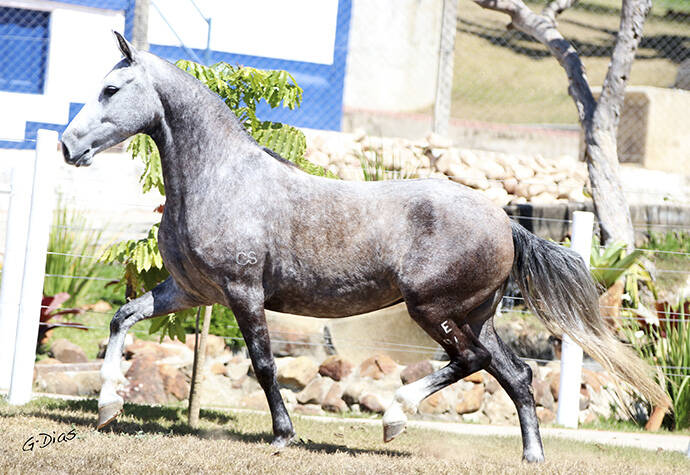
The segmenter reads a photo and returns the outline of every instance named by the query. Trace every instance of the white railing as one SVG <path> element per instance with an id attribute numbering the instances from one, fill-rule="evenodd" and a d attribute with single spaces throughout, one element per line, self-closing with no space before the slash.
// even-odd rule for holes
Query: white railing
<path id="1" fill-rule="evenodd" d="M 9 269 L 4 265 L 0 301 L 4 304 L 0 310 L 0 328 L 7 329 L 7 334 L 2 335 L 5 354 L 12 348 L 11 367 L 9 355 L 4 354 L 0 364 L 3 368 L 2 374 L 6 379 L 9 367 L 10 378 L 8 399 L 11 404 L 24 404 L 31 399 L 36 345 L 40 320 L 41 301 L 44 281 L 47 250 L 53 208 L 55 201 L 52 171 L 57 163 L 56 157 L 57 131 L 39 130 L 35 157 L 31 172 L 27 174 L 24 165 L 17 166 L 13 173 L 11 210 L 8 214 L 8 234 L 5 255 L 13 263 Z M 27 195 L 26 190 L 30 190 L 30 200 Z M 13 337 L 12 328 L 16 329 Z"/>

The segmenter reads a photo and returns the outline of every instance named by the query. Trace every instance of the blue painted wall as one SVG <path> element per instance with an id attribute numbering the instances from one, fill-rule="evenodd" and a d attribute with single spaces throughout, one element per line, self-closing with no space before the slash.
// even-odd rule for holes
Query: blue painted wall
<path id="1" fill-rule="evenodd" d="M 302 104 L 299 109 L 291 110 L 284 108 L 271 109 L 263 101 L 257 111 L 258 117 L 263 120 L 277 121 L 295 126 L 331 130 L 341 130 L 344 84 L 352 0 L 339 0 L 334 48 L 333 64 L 329 65 L 269 58 L 214 51 L 210 51 L 210 62 L 214 63 L 219 61 L 265 69 L 278 69 L 290 72 L 304 91 Z M 173 62 L 180 59 L 195 60 L 181 47 L 150 44 L 150 51 Z M 206 50 L 192 49 L 198 58 L 206 58 Z"/>
<path id="2" fill-rule="evenodd" d="M 43 94 L 48 51 L 50 12 L 4 7 L 0 7 L 0 91 Z"/>

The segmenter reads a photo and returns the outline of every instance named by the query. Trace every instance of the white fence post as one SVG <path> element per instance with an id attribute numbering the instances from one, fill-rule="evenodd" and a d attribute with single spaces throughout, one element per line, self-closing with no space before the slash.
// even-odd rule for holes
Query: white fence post
<path id="1" fill-rule="evenodd" d="M 11 376 L 11 381 L 8 400 L 10 404 L 18 405 L 27 403 L 31 399 L 36 346 L 40 319 L 40 310 L 45 272 L 46 256 L 53 208 L 55 200 L 51 171 L 57 162 L 56 149 L 58 138 L 56 131 L 40 130 L 38 131 L 27 241 L 25 248 L 25 264 L 21 288 L 14 355 Z"/>
<path id="2" fill-rule="evenodd" d="M 0 289 L 0 389 L 5 390 L 9 389 L 12 363 L 14 352 L 19 304 L 24 268 L 25 249 L 27 240 L 33 164 L 32 160 L 18 160 L 12 169 L 11 190 L 6 229 L 6 239 L 1 288 Z"/>
<path id="3" fill-rule="evenodd" d="M 579 405 L 583 355 L 583 351 L 569 336 L 564 334 L 562 341 L 560 382 L 558 401 L 557 423 L 565 427 L 578 428 Z M 571 248 L 582 256 L 587 267 L 589 269 L 591 250 L 594 214 L 590 212 L 575 211 L 573 215 Z"/>

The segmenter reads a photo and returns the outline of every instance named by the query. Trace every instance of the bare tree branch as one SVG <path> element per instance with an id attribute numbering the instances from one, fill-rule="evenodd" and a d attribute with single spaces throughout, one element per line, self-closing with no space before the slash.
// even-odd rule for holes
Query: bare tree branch
<path id="1" fill-rule="evenodd" d="M 596 112 L 597 116 L 600 116 L 616 130 L 618 125 L 620 108 L 623 102 L 626 83 L 630 75 L 631 67 L 642 36 L 643 25 L 652 5 L 652 0 L 623 0 L 620 26 L 608 71 L 603 84 L 599 105 Z"/>
<path id="2" fill-rule="evenodd" d="M 552 0 L 542 11 L 542 15 L 550 19 L 555 25 L 556 16 L 560 15 L 564 11 L 568 9 L 574 5 L 579 0 Z"/>
<path id="3" fill-rule="evenodd" d="M 508 14 L 512 18 L 509 26 L 533 37 L 548 47 L 551 52 L 565 70 L 569 81 L 569 87 L 568 91 L 575 103 L 580 121 L 584 127 L 591 122 L 596 106 L 586 75 L 584 67 L 575 49 L 561 34 L 549 18 L 534 13 L 520 0 L 473 0 L 478 4 L 485 8 Z"/>
<path id="4" fill-rule="evenodd" d="M 643 24 L 651 5 L 651 0 L 623 0 L 620 28 L 599 103 L 594 100 L 582 63 L 575 49 L 556 28 L 554 16 L 578 0 L 554 0 L 546 7 L 541 15 L 534 13 L 520 0 L 473 0 L 484 8 L 508 14 L 512 18 L 508 28 L 515 28 L 533 37 L 548 47 L 551 52 L 565 70 L 569 81 L 568 92 L 575 103 L 585 139 L 585 158 L 587 162 L 595 206 L 600 221 L 603 241 L 622 240 L 630 245 L 634 245 L 634 233 L 628 207 L 618 178 L 618 166 L 616 136 L 621 106 L 623 102 L 625 86 L 629 75 L 633 59 L 641 37 Z"/>

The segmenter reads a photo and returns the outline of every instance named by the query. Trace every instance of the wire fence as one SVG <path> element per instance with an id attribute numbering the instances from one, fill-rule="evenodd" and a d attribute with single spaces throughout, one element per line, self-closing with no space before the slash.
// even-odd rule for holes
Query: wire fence
<path id="1" fill-rule="evenodd" d="M 548 131 L 559 124 L 566 129 L 577 123 L 577 112 L 564 86 L 566 77 L 544 45 L 514 29 L 507 29 L 508 16 L 484 10 L 471 2 L 461 2 L 457 28 L 455 85 L 453 113 L 455 117 L 479 122 L 502 123 L 543 124 Z M 645 25 L 644 33 L 629 80 L 630 86 L 655 87 L 674 98 L 674 88 L 688 88 L 688 63 L 690 56 L 687 49 L 690 4 L 670 0 L 655 2 Z M 583 62 L 592 86 L 601 86 L 612 53 L 620 21 L 620 2 L 613 0 L 589 0 L 576 2 L 557 18 L 559 30 L 575 47 Z M 650 89 L 630 87 L 626 95 L 618 136 L 618 154 L 621 162 L 643 163 L 649 153 L 646 134 L 655 119 L 650 114 Z M 577 153 L 579 139 L 575 133 L 572 138 L 551 144 L 561 153 Z M 549 2 L 530 3 L 532 10 L 539 11 Z"/>
<path id="2" fill-rule="evenodd" d="M 423 345 L 414 345 L 375 339 L 366 339 L 366 344 L 360 339 L 338 337 L 338 345 L 345 344 L 351 349 L 371 350 L 372 354 L 376 352 L 390 352 L 394 354 L 401 353 L 415 356 L 419 354 L 419 358 L 427 357 L 431 354 L 440 355 L 444 353 L 440 345 L 429 346 Z M 274 329 L 269 328 L 271 342 L 275 344 L 287 344 L 297 347 L 315 347 L 322 348 L 327 352 L 337 351 L 332 342 L 325 338 L 323 333 L 300 332 Z M 67 323 L 57 323 L 41 322 L 41 326 L 61 327 L 77 329 L 108 331 L 110 327 L 79 324 L 79 326 Z M 655 367 L 665 370 L 685 370 L 687 374 L 682 374 L 666 371 L 661 372 L 667 376 L 683 376 L 690 374 L 690 366 L 679 366 L 657 365 Z M 557 364 L 561 362 L 558 358 L 550 359 L 536 358 L 523 355 L 517 355 L 524 361 L 532 361 L 539 364 Z M 593 370 L 598 370 L 602 367 L 594 361 L 585 361 L 582 367 Z M 223 338 L 226 342 L 243 342 L 243 337 L 225 336 Z M 131 333 L 150 336 L 148 330 L 130 329 Z M 309 338 L 309 341 L 295 341 L 294 336 L 301 338 Z M 239 329 L 238 325 L 229 325 L 228 328 Z M 100 312 L 86 311 L 93 313 L 108 313 Z"/>

